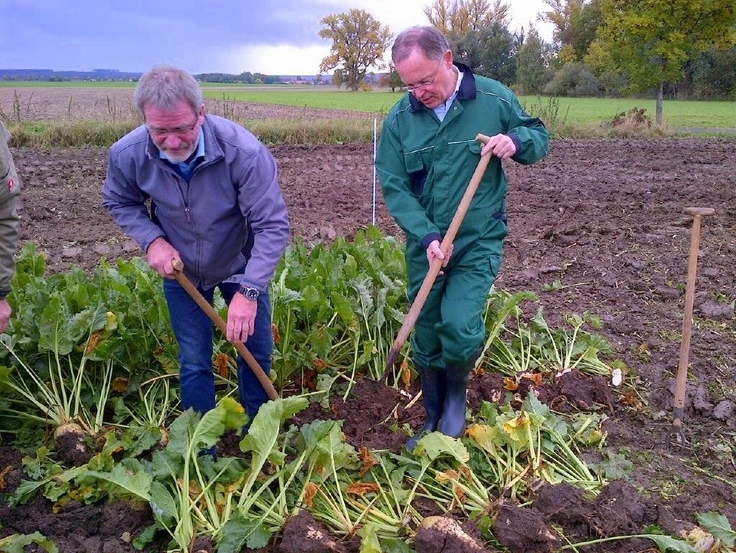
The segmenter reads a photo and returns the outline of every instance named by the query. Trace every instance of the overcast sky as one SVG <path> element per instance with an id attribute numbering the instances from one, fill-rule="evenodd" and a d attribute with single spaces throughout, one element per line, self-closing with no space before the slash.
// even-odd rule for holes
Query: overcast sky
<path id="1" fill-rule="evenodd" d="M 88 71 L 94 69 L 117 69 L 122 71 L 141 72 L 162 61 L 181 66 L 192 73 L 219 72 L 238 74 L 247 71 L 273 75 L 314 75 L 318 73 L 320 61 L 328 55 L 332 41 L 319 38 L 320 20 L 327 15 L 347 12 L 355 8 L 365 10 L 395 34 L 412 25 L 429 23 L 421 10 L 434 0 L 114 0 L 0 0 L 0 69 L 42 69 Z M 537 13 L 548 9 L 543 0 L 508 0 L 512 10 L 511 30 L 528 29 L 532 22 L 546 39 L 551 33 L 546 26 L 536 21 Z"/>

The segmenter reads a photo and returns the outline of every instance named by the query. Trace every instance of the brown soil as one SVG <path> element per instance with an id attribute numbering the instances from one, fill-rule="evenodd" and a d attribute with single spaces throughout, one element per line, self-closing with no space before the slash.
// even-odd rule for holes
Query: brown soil
<path id="1" fill-rule="evenodd" d="M 542 487 L 530 507 L 521 508 L 502 500 L 496 506 L 496 536 L 511 551 L 553 551 L 562 545 L 551 527 L 558 524 L 573 541 L 641 532 L 647 525 L 658 525 L 671 535 L 695 523 L 695 513 L 722 512 L 736 529 L 735 405 L 733 376 L 736 365 L 736 231 L 736 142 L 727 140 L 661 139 L 657 140 L 556 140 L 547 159 L 530 168 L 508 163 L 510 232 L 498 287 L 511 291 L 529 290 L 537 293 L 547 320 L 557 326 L 565 313 L 593 313 L 605 323 L 600 332 L 627 366 L 626 385 L 616 388 L 606 381 L 571 373 L 541 387 L 542 400 L 560 410 L 599 408 L 608 414 L 606 450 L 624 455 L 633 465 L 624 480 L 613 482 L 593 501 L 571 486 Z M 101 207 L 99 191 L 105 172 L 105 149 L 70 149 L 14 152 L 24 186 L 21 239 L 35 241 L 48 257 L 50 271 L 65 271 L 72 263 L 91 269 L 101 257 L 138 255 L 135 245 L 122 235 Z M 372 144 L 337 146 L 274 146 L 295 235 L 309 241 L 348 237 L 373 222 Z M 124 537 L 140 531 L 150 520 L 146 512 L 128 504 L 72 505 L 54 515 L 48 502 L 42 501 L 10 508 L 0 500 L 1 535 L 39 531 L 56 542 L 60 551 L 133 552 Z M 391 431 L 387 422 L 398 403 L 398 422 L 421 425 L 421 407 L 404 408 L 408 400 L 385 384 L 363 379 L 347 403 L 335 398 L 329 412 L 313 407 L 299 415 L 298 423 L 322 416 L 343 419 L 346 438 L 356 446 L 400 450 L 407 437 Z M 715 207 L 716 216 L 703 218 L 684 423 L 685 444 L 666 445 L 672 430 L 674 379 L 678 367 L 692 218 L 682 211 L 687 206 Z M 357 551 L 356 541 L 341 543 L 307 516 L 286 527 L 278 551 Z M 469 394 L 471 409 L 499 394 L 503 383 L 495 374 L 474 377 Z M 21 479 L 20 454 L 9 447 L 0 448 L 0 472 L 11 466 L 4 478 L 5 492 L 12 491 Z M 628 540 L 585 551 L 656 551 L 652 542 Z M 388 235 L 399 232 L 381 202 L 379 189 L 375 223 Z M 324 539 L 321 545 L 304 540 L 307 531 Z M 459 517 L 470 537 L 478 535 Z M 447 543 L 444 552 L 460 547 Z"/>

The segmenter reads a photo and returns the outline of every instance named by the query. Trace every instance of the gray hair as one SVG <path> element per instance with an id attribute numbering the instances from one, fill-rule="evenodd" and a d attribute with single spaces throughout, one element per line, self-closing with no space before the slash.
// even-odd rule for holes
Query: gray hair
<path id="1" fill-rule="evenodd" d="M 134 99 L 137 109 L 142 113 L 147 104 L 166 110 L 175 109 L 181 101 L 185 100 L 192 108 L 194 112 L 198 113 L 204 101 L 200 85 L 191 75 L 184 70 L 168 64 L 158 64 L 141 76 L 134 93 Z"/>
<path id="2" fill-rule="evenodd" d="M 399 63 L 408 57 L 415 49 L 419 49 L 428 59 L 437 60 L 442 60 L 446 51 L 450 49 L 448 41 L 444 34 L 436 28 L 432 26 L 415 26 L 402 31 L 396 38 L 392 47 L 392 59 L 395 64 Z"/>

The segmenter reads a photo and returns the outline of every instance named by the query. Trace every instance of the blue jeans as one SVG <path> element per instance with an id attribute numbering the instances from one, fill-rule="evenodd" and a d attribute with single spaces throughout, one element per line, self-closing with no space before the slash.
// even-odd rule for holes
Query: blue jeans
<path id="1" fill-rule="evenodd" d="M 180 348 L 180 381 L 183 410 L 191 408 L 203 414 L 215 407 L 215 382 L 213 368 L 213 322 L 176 280 L 164 279 L 164 292 L 168 306 L 173 330 Z M 248 338 L 245 345 L 267 375 L 270 373 L 274 345 L 271 324 L 271 309 L 269 292 L 267 290 L 259 295 L 254 334 Z M 267 392 L 242 357 L 237 355 L 239 399 L 251 419 L 257 414 L 259 407 L 268 400 Z M 228 306 L 239 285 L 225 282 L 209 290 L 198 289 L 211 305 L 215 288 L 219 288 Z"/>

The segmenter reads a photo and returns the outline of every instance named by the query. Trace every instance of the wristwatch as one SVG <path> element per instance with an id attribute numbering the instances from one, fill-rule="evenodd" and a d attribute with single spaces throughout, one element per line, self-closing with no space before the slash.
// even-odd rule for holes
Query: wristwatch
<path id="1" fill-rule="evenodd" d="M 256 301 L 260 294 L 259 290 L 255 288 L 251 287 L 239 286 L 238 292 L 245 296 L 249 300 Z"/>

